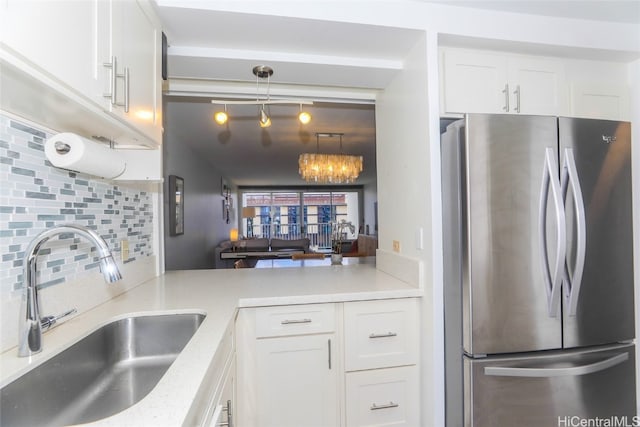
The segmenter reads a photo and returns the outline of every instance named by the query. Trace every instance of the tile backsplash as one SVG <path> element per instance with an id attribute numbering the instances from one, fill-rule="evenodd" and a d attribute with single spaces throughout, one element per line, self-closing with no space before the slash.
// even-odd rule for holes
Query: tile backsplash
<path id="1" fill-rule="evenodd" d="M 31 240 L 39 233 L 47 228 L 66 223 L 80 224 L 94 230 L 103 237 L 112 249 L 119 250 L 123 238 L 129 242 L 129 255 L 125 263 L 153 256 L 153 203 L 151 194 L 131 184 L 123 184 L 53 167 L 47 160 L 44 153 L 44 143 L 50 135 L 47 131 L 0 114 L 0 298 L 14 298 L 22 288 L 24 251 Z M 76 279 L 85 272 L 98 270 L 98 264 L 95 249 L 84 239 L 71 234 L 52 239 L 41 248 L 38 264 L 38 282 L 41 288 L 48 287 Z M 114 251 L 114 256 L 120 264 L 121 254 Z"/>

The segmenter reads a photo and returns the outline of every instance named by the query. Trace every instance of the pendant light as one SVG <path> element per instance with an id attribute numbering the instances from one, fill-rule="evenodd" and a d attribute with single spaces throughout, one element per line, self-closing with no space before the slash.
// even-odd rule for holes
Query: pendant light
<path id="1" fill-rule="evenodd" d="M 261 128 L 266 128 L 271 126 L 271 121 L 270 117 L 267 113 L 263 104 L 259 112 L 259 124 Z"/>

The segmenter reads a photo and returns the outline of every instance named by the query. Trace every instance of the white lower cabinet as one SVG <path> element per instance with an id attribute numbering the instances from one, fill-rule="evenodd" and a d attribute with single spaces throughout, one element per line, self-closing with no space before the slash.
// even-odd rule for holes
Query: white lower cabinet
<path id="1" fill-rule="evenodd" d="M 235 375 L 236 367 L 235 360 L 232 360 L 230 367 L 223 381 L 222 389 L 220 394 L 215 400 L 213 407 L 213 414 L 207 426 L 208 427 L 231 427 L 235 426 L 234 420 L 235 418 L 235 384 L 236 386 Z"/>
<path id="2" fill-rule="evenodd" d="M 419 426 L 420 421 L 419 394 L 419 369 L 418 300 L 413 298 L 351 302 L 344 304 L 345 392 L 346 427 L 375 426 Z"/>
<path id="3" fill-rule="evenodd" d="M 342 379 L 340 348 L 336 334 L 337 304 L 304 304 L 241 309 L 236 321 L 238 360 L 238 388 L 237 427 L 324 427 L 340 425 L 340 383 Z"/>
<path id="4" fill-rule="evenodd" d="M 236 396 L 237 365 L 235 347 L 235 322 L 231 321 L 227 327 L 218 346 L 191 406 L 191 407 L 182 425 L 198 427 L 232 427 L 236 425 L 234 421 Z"/>
<path id="5" fill-rule="evenodd" d="M 419 377 L 417 365 L 410 366 L 352 372 L 346 373 L 346 425 L 352 427 L 375 426 L 405 426 L 410 427 L 419 426 Z"/>
<path id="6" fill-rule="evenodd" d="M 257 370 L 256 385 L 256 394 L 257 426 L 288 427 L 313 426 L 322 427 L 339 425 L 338 410 L 338 377 L 331 346 L 335 340 L 334 334 L 315 335 L 262 339 L 256 343 Z"/>
<path id="7" fill-rule="evenodd" d="M 236 427 L 271 427 L 418 426 L 420 421 L 418 303 L 416 298 L 319 304 L 305 304 L 241 309 L 236 320 L 237 358 L 238 366 Z"/>
<path id="8" fill-rule="evenodd" d="M 417 364 L 418 355 L 418 330 L 417 299 L 400 299 L 353 302 L 345 303 L 344 312 L 345 358 L 345 371 L 350 371 Z"/>

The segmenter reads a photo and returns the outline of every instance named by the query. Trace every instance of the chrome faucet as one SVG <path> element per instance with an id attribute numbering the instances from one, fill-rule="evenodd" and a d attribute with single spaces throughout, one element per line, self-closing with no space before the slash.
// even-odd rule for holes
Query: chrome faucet
<path id="1" fill-rule="evenodd" d="M 108 246 L 104 240 L 95 232 L 83 226 L 72 224 L 65 224 L 44 231 L 33 239 L 25 251 L 23 281 L 24 287 L 19 320 L 18 357 L 27 357 L 42 351 L 42 332 L 50 328 L 58 319 L 76 313 L 75 309 L 69 311 L 58 316 L 47 316 L 41 319 L 36 278 L 37 268 L 36 263 L 39 251 L 43 244 L 53 237 L 63 233 L 73 233 L 84 237 L 90 241 L 98 250 L 100 262 L 100 268 L 106 282 L 115 282 L 122 278 Z"/>

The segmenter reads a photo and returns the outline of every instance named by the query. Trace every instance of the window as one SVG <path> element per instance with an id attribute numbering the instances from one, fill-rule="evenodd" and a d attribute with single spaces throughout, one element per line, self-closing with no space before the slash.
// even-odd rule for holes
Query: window
<path id="1" fill-rule="evenodd" d="M 263 192 L 241 191 L 243 222 L 242 227 L 243 235 L 249 238 L 256 237 L 295 239 L 303 237 L 309 238 L 312 246 L 316 246 L 320 249 L 327 249 L 331 247 L 331 223 L 335 221 L 349 221 L 356 226 L 356 231 L 360 226 L 360 190 L 351 190 L 347 191 L 299 192 L 287 191 L 273 191 Z M 347 241 L 357 238 L 357 232 L 346 236 Z"/>

